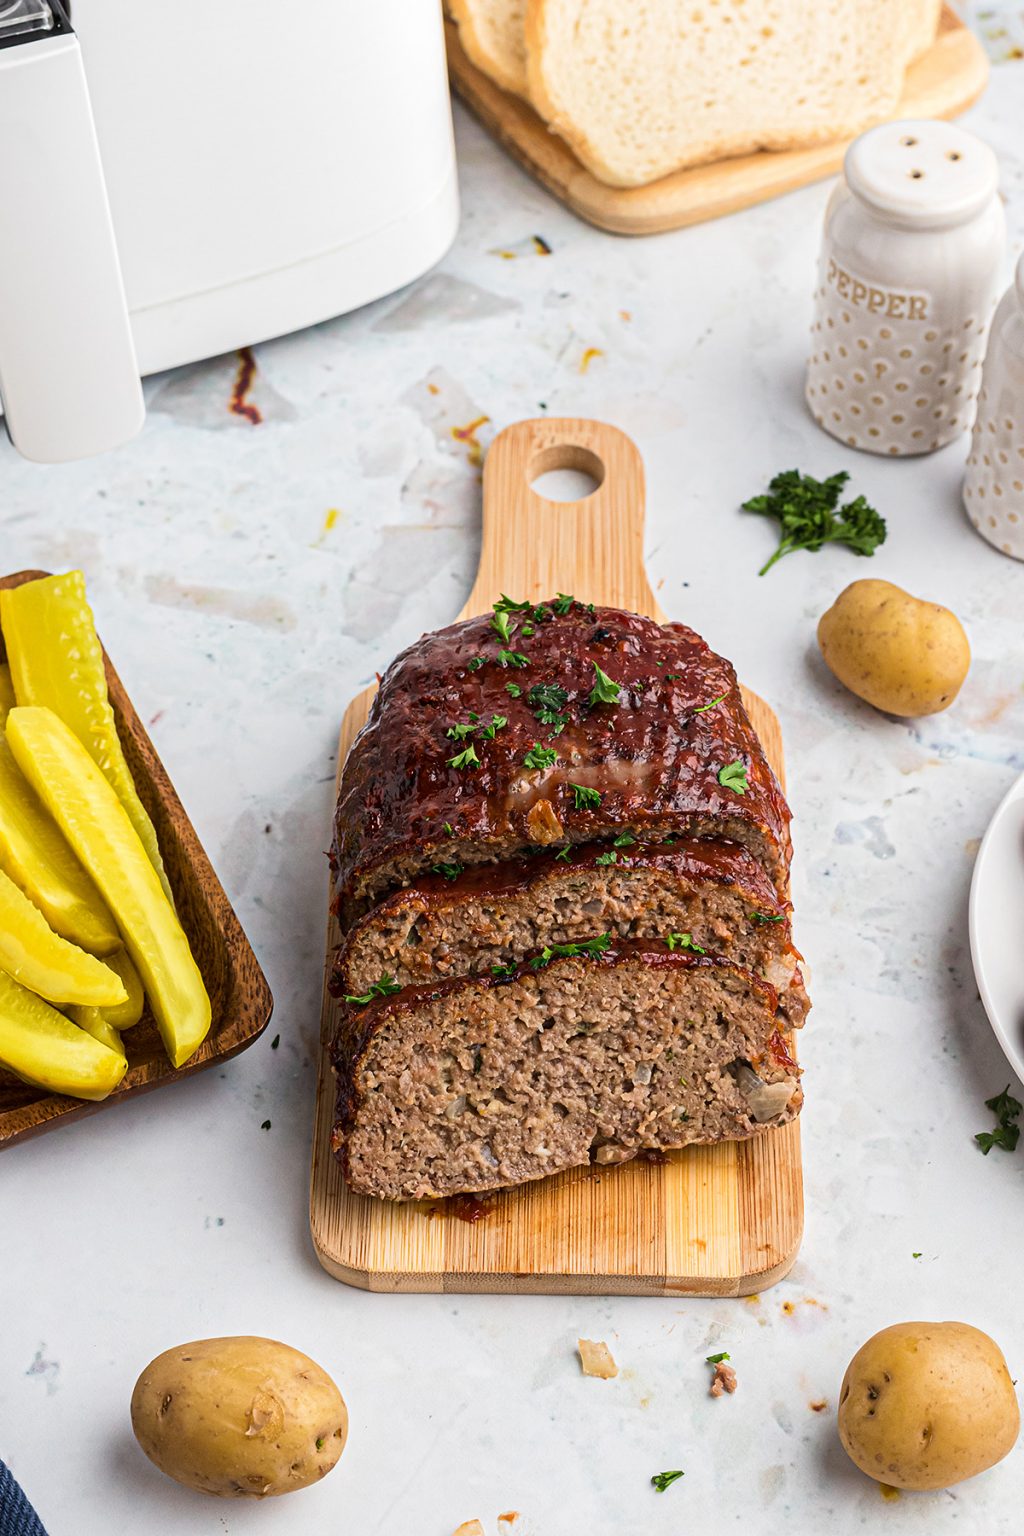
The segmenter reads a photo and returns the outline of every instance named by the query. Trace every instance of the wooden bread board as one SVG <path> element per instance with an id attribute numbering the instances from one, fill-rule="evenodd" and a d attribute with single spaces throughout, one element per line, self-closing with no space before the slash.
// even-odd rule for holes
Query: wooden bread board
<path id="1" fill-rule="evenodd" d="M 576 213 L 601 229 L 630 236 L 660 233 L 728 214 L 832 175 L 840 169 L 849 139 L 797 150 L 754 153 L 680 171 L 640 188 L 609 187 L 587 171 L 569 147 L 524 100 L 504 90 L 471 63 L 460 44 L 455 23 L 445 20 L 449 71 L 452 87 L 495 138 L 528 171 Z M 894 118 L 950 118 L 966 110 L 980 95 L 988 80 L 988 60 L 980 41 L 948 5 L 944 7 L 936 43 L 908 67 L 903 97 Z"/>
<path id="2" fill-rule="evenodd" d="M 0 1068 L 0 1149 L 114 1106 L 138 1094 L 160 1088 L 220 1063 L 250 1046 L 266 1028 L 273 1010 L 273 997 L 255 955 L 147 733 L 109 659 L 104 652 L 108 693 L 122 747 L 138 793 L 154 824 L 179 916 L 211 999 L 211 1029 L 200 1047 L 181 1068 L 174 1068 L 166 1056 L 148 1001 L 141 1021 L 123 1034 L 129 1068 L 116 1091 L 100 1102 L 75 1099 L 30 1086 Z M 14 587 L 49 573 L 25 571 L 0 579 L 0 588 Z"/>
<path id="3" fill-rule="evenodd" d="M 636 1160 L 613 1169 L 579 1168 L 493 1196 L 468 1210 L 461 1200 L 398 1204 L 357 1195 L 349 1190 L 329 1146 L 336 1090 L 327 1052 L 337 1024 L 337 1006 L 325 987 L 311 1182 L 311 1230 L 317 1255 L 328 1272 L 350 1284 L 377 1291 L 411 1291 L 681 1295 L 736 1295 L 757 1292 L 785 1276 L 796 1257 L 802 1233 L 803 1195 L 798 1122 L 746 1142 L 687 1149 L 659 1162 Z M 644 481 L 642 459 L 631 440 L 613 427 L 586 420 L 537 420 L 515 424 L 495 438 L 485 461 L 482 553 L 477 579 L 460 619 L 487 612 L 501 591 L 538 601 L 565 590 L 585 601 L 618 606 L 664 620 L 643 566 Z M 549 502 L 530 488 L 539 473 L 562 467 L 583 469 L 599 483 L 592 495 L 575 502 Z M 776 773 L 783 778 L 782 740 L 776 716 L 760 698 L 743 690 L 748 710 Z M 340 732 L 339 769 L 368 712 L 374 690 L 368 689 L 348 706 Z M 327 969 L 340 936 L 335 919 L 328 915 Z"/>

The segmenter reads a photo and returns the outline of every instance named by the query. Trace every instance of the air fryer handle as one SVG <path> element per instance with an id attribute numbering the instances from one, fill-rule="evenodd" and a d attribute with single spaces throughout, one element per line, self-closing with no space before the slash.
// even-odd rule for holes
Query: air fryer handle
<path id="1" fill-rule="evenodd" d="M 141 429 L 145 410 L 101 160 L 78 40 L 57 6 L 53 6 L 58 32 L 10 40 L 0 50 L 0 390 L 9 435 L 19 451 L 29 459 L 50 464 L 89 456 L 125 443 Z"/>

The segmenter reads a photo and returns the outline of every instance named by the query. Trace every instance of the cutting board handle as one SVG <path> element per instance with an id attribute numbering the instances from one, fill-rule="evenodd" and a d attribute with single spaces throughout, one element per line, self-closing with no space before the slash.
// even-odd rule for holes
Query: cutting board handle
<path id="1" fill-rule="evenodd" d="M 502 591 L 517 599 L 543 600 L 564 590 L 582 601 L 621 607 L 661 618 L 645 572 L 643 554 L 645 496 L 643 461 L 633 440 L 616 428 L 594 420 L 540 418 L 516 423 L 498 434 L 487 453 L 483 477 L 483 530 L 480 562 L 475 584 L 460 619 L 488 611 Z M 570 468 L 591 474 L 597 489 L 580 500 L 563 502 L 549 500 L 532 489 L 534 480 L 548 471 Z"/>

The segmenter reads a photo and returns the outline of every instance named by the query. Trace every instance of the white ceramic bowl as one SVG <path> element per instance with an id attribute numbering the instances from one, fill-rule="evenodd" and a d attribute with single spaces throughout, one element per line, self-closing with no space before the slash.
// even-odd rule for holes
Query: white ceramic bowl
<path id="1" fill-rule="evenodd" d="M 991 820 L 978 853 L 972 879 L 969 907 L 970 946 L 976 981 L 988 1018 L 1007 1058 L 1019 1078 L 1024 1080 L 1024 775 L 1020 776 L 1005 796 Z"/>

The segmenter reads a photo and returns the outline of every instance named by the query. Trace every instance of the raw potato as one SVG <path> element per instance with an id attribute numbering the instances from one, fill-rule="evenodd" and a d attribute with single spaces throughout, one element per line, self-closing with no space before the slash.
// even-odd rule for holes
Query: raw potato
<path id="1" fill-rule="evenodd" d="M 349 1423 L 344 1400 L 331 1378 L 310 1358 L 284 1344 L 260 1337 L 239 1336 L 196 1341 L 163 1353 L 150 1363 L 137 1381 L 131 1400 L 132 1428 L 146 1455 L 168 1476 L 197 1491 L 228 1498 L 263 1498 L 306 1487 L 324 1477 L 334 1467 L 344 1448 Z"/>
<path id="2" fill-rule="evenodd" d="M 1016 1395 L 1003 1355 L 992 1339 L 968 1324 L 911 1322 L 887 1327 L 866 1342 L 851 1361 L 842 1384 L 838 1414 L 839 1435 L 845 1449 L 857 1466 L 875 1480 L 904 1489 L 927 1490 L 947 1487 L 988 1469 L 1008 1454 L 1019 1436 L 1020 1416 Z"/>
<path id="3" fill-rule="evenodd" d="M 952 703 L 967 675 L 971 658 L 967 637 L 958 619 L 949 609 L 915 598 L 892 583 L 868 578 L 848 585 L 818 623 L 818 642 L 826 664 L 846 687 L 876 708 L 898 716 L 917 717 L 942 711 Z"/>

